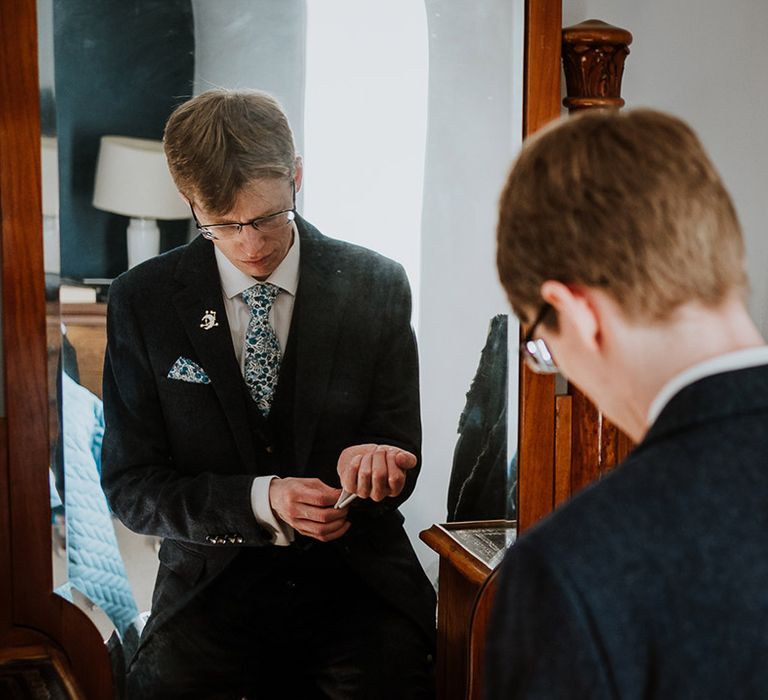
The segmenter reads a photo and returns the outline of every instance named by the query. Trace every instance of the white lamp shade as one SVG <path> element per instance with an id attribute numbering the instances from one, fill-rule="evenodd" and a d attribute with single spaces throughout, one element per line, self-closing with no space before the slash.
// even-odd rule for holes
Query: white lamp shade
<path id="1" fill-rule="evenodd" d="M 58 162 L 58 150 L 56 138 L 48 136 L 41 136 L 41 143 L 42 189 L 42 200 L 43 214 L 47 216 L 58 216 L 59 212 L 59 185 Z"/>
<path id="2" fill-rule="evenodd" d="M 190 218 L 190 210 L 177 191 L 169 172 L 161 141 L 115 136 L 102 136 L 96 174 L 93 204 L 96 208 L 130 217 L 168 220 Z"/>

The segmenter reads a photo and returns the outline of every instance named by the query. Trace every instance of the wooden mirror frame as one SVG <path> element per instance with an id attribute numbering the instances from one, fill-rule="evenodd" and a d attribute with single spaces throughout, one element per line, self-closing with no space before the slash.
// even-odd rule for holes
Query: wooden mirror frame
<path id="1" fill-rule="evenodd" d="M 113 697 L 111 670 L 107 650 L 95 627 L 81 611 L 53 592 L 48 468 L 49 462 L 47 362 L 42 230 L 39 93 L 36 11 L 36 0 L 16 0 L 0 3 L 0 261 L 2 292 L 2 352 L 4 359 L 5 414 L 0 421 L 0 573 L 0 648 L 6 658 L 29 658 L 30 648 L 49 658 L 67 692 L 95 699 Z M 62 654 L 70 666 L 54 663 Z"/>
<path id="2" fill-rule="evenodd" d="M 83 613 L 52 591 L 50 512 L 48 493 L 48 395 L 41 200 L 39 91 L 36 12 L 36 0 L 16 0 L 0 3 L 0 255 L 5 416 L 0 416 L 0 573 L 0 664 L 35 654 L 48 657 L 73 697 L 113 698 L 112 675 L 106 648 L 98 632 Z M 541 468 L 554 462 L 555 380 L 520 370 L 519 513 L 523 528 L 537 519 L 554 494 L 551 469 Z M 560 42 L 562 22 L 561 0 L 525 0 L 524 137 L 560 115 Z"/>
<path id="3" fill-rule="evenodd" d="M 573 385 L 568 384 L 565 392 L 557 396 L 554 376 L 536 375 L 522 362 L 520 370 L 519 494 L 518 521 L 519 531 L 525 530 L 580 490 L 605 474 L 622 461 L 633 447 L 632 441 L 612 423 Z M 554 3 L 532 3 L 533 23 L 526 50 L 526 78 L 529 82 L 526 92 L 524 138 L 561 114 L 560 99 L 561 53 L 568 93 L 561 103 L 572 113 L 591 108 L 620 108 L 625 103 L 620 94 L 624 64 L 632 39 L 630 32 L 598 20 L 588 20 L 561 30 L 562 17 Z"/>
<path id="4" fill-rule="evenodd" d="M 535 374 L 521 359 L 519 364 L 518 499 L 518 528 L 521 532 L 552 510 L 555 489 L 554 478 L 555 450 L 555 376 Z M 562 0 L 526 0 L 526 15 L 524 59 L 523 140 L 561 115 L 561 71 Z"/>

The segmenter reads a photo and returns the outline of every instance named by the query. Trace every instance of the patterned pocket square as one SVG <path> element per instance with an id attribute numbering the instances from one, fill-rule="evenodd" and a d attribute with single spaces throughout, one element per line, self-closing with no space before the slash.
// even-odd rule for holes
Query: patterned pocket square
<path id="1" fill-rule="evenodd" d="M 203 369 L 196 363 L 184 357 L 179 357 L 174 364 L 168 373 L 167 378 L 175 380 L 179 380 L 192 383 L 209 384 L 210 379 Z"/>

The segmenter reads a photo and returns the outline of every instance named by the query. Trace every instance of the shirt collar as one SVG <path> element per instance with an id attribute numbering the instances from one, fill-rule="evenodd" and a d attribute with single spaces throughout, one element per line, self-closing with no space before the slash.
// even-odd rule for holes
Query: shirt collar
<path id="1" fill-rule="evenodd" d="M 277 286 L 282 290 L 294 296 L 297 290 L 299 277 L 300 237 L 294 222 L 293 227 L 293 242 L 285 257 L 269 277 L 265 281 Z M 244 291 L 254 285 L 255 279 L 241 271 L 214 245 L 215 256 L 223 291 L 226 297 L 231 299 L 240 295 Z"/>
<path id="2" fill-rule="evenodd" d="M 740 350 L 724 354 L 693 365 L 677 375 L 664 385 L 650 404 L 647 421 L 649 427 L 653 424 L 669 401 L 680 391 L 687 386 L 703 378 L 717 374 L 761 365 L 768 364 L 768 346 L 764 345 Z"/>

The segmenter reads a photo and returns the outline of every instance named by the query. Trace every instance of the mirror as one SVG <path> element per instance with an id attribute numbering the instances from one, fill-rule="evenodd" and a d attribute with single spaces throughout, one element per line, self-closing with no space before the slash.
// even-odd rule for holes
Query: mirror
<path id="1" fill-rule="evenodd" d="M 488 517 L 514 516 L 514 458 L 517 442 L 517 328 L 496 278 L 494 234 L 498 191 L 520 142 L 522 111 L 523 2 L 506 0 L 361 3 L 357 0 L 165 0 L 100 3 L 98 12 L 86 0 L 39 0 L 41 91 L 49 87 L 58 140 L 60 208 L 60 276 L 66 283 L 59 315 L 77 355 L 78 375 L 62 381 L 64 442 L 69 422 L 83 418 L 82 405 L 98 433 L 100 363 L 103 359 L 104 297 L 110 279 L 126 269 L 125 218 L 99 210 L 91 205 L 99 140 L 103 134 L 159 139 L 168 113 L 185 97 L 213 86 L 263 89 L 277 96 L 284 106 L 305 159 L 305 178 L 298 211 L 326 234 L 372 248 L 403 263 L 411 283 L 421 367 L 423 467 L 416 491 L 403 508 L 409 535 L 427 571 L 436 576 L 436 556 L 419 541 L 418 532 L 445 519 L 450 488 L 453 502 L 476 497 L 465 512 L 479 518 L 488 497 Z M 148 610 L 156 563 L 155 540 L 137 537 L 113 521 L 127 579 L 127 592 L 136 602 L 120 614 Z M 160 222 L 162 251 L 185 242 L 190 234 L 188 221 Z M 97 439 L 91 430 L 90 456 L 98 461 Z M 454 461 L 463 479 L 449 485 Z"/>

